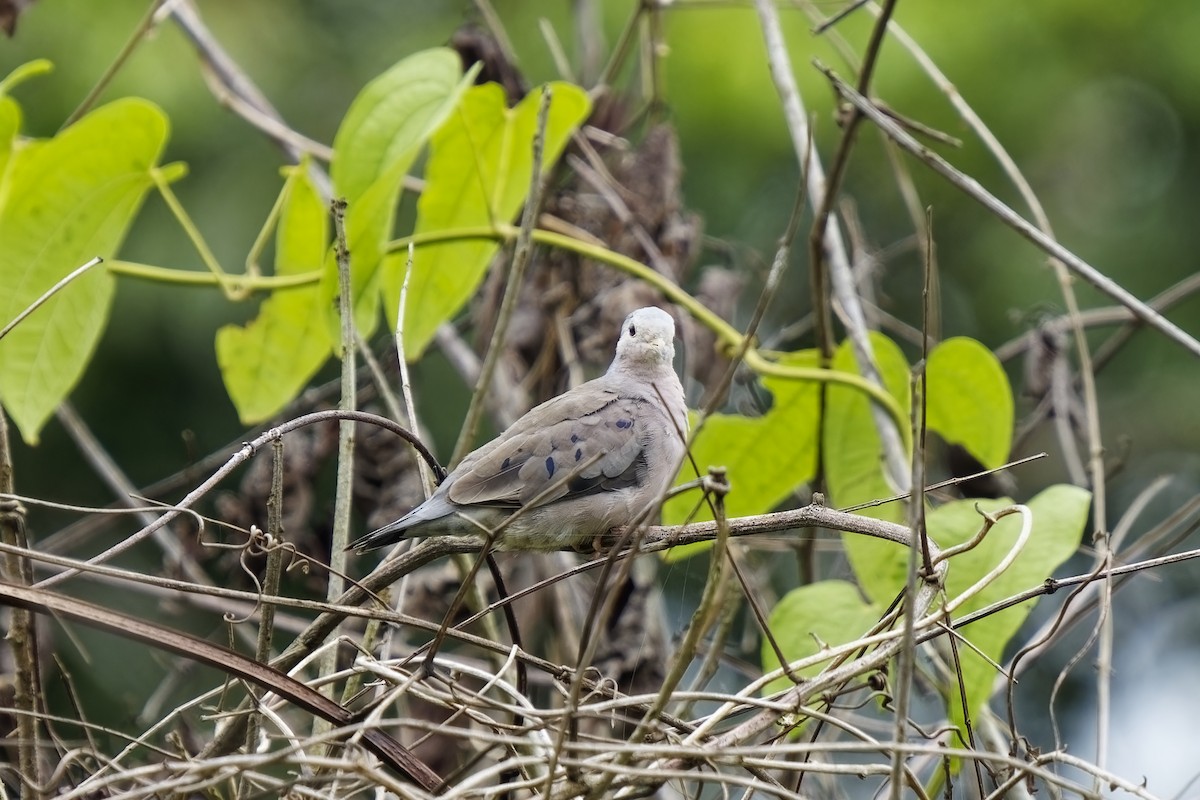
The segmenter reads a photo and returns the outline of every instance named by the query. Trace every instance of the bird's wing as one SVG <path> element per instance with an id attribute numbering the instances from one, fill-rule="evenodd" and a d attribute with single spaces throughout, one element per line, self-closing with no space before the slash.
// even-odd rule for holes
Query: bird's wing
<path id="1" fill-rule="evenodd" d="M 595 380 L 537 407 L 496 440 L 475 453 L 461 465 L 448 492 L 449 500 L 458 505 L 543 505 L 557 500 L 634 486 L 645 477 L 646 457 L 643 451 L 646 401 L 621 395 Z"/>

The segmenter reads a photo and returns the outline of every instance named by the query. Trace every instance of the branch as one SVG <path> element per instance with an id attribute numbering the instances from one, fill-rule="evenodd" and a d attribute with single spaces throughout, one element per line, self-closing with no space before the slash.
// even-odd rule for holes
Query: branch
<path id="1" fill-rule="evenodd" d="M 1018 214 L 985 189 L 974 179 L 959 171 L 931 150 L 920 143 L 828 68 L 818 63 L 818 69 L 827 76 L 838 94 L 857 108 L 897 144 L 942 176 L 952 185 L 985 207 L 1006 224 L 1048 254 L 1060 260 L 1072 272 L 1131 311 L 1136 317 L 1194 355 L 1200 357 L 1200 342 L 1165 318 L 1078 256 L 1064 247 Z"/>
<path id="2" fill-rule="evenodd" d="M 245 680 L 270 691 L 313 714 L 332 723 L 343 726 L 354 723 L 354 714 L 305 684 L 276 669 L 200 638 L 72 598 L 34 588 L 17 586 L 0 582 L 0 604 L 65 618 L 167 651 L 215 668 L 229 675 Z M 367 748 L 395 770 L 430 791 L 441 784 L 440 777 L 391 736 L 377 728 L 367 728 L 362 735 Z"/>

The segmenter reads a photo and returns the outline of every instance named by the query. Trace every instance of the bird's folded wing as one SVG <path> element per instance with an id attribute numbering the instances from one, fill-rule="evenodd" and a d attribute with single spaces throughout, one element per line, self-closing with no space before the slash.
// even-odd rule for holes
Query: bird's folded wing
<path id="1" fill-rule="evenodd" d="M 568 394 L 544 404 L 475 455 L 450 488 L 449 499 L 456 504 L 541 505 L 568 497 L 620 489 L 634 485 L 644 476 L 646 460 L 643 451 L 645 402 L 603 390 L 586 395 Z"/>

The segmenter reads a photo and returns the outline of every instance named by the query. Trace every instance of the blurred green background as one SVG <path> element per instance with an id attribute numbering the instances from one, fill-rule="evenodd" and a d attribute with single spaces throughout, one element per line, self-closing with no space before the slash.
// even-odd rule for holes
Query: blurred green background
<path id="1" fill-rule="evenodd" d="M 1148 298 L 1196 272 L 1200 238 L 1200 150 L 1200 5 L 1191 0 L 1127 3 L 902 0 L 896 15 L 1011 153 L 1039 194 L 1060 241 L 1138 296 Z M 678 2 L 664 13 L 663 98 L 681 141 L 686 204 L 704 216 L 707 235 L 734 246 L 734 264 L 748 271 L 753 298 L 792 206 L 799 174 L 766 65 L 759 23 L 749 5 Z M 122 279 L 105 338 L 72 401 L 136 484 L 153 482 L 244 434 L 222 387 L 212 352 L 218 326 L 251 317 L 254 304 L 230 305 L 215 290 L 178 288 Z M 294 128 L 329 143 L 350 101 L 366 82 L 405 55 L 446 42 L 458 25 L 477 18 L 470 2 L 214 2 L 198 5 L 212 31 Z M 167 160 L 187 162 L 191 174 L 174 187 L 226 269 L 238 270 L 280 187 L 281 154 L 269 141 L 219 104 L 204 83 L 197 55 L 169 21 L 139 46 L 102 98 L 136 95 L 158 102 L 173 121 Z M 1140 333 L 1101 374 L 1098 381 L 1105 444 L 1114 462 L 1112 521 L 1157 474 L 1173 475 L 1172 484 L 1146 515 L 1154 521 L 1200 488 L 1200 372 L 1191 356 L 1154 334 Z M 942 291 L 942 334 L 973 336 L 993 348 L 1027 331 L 1037 315 L 1062 313 L 1062 299 L 1042 254 L 923 167 L 908 161 L 923 204 L 931 206 Z M 108 66 L 147 8 L 145 1 L 38 0 L 21 15 L 15 37 L 0 42 L 0 75 L 33 58 L 49 58 L 56 70 L 14 92 L 26 110 L 26 135 L 51 136 Z M 883 254 L 882 301 L 889 313 L 918 326 L 922 264 L 880 138 L 864 124 L 845 187 L 872 248 Z M 937 149 L 1022 214 L 1029 215 L 996 164 L 909 55 L 889 40 L 878 69 L 874 92 L 898 112 L 964 140 L 961 149 Z M 850 52 L 861 55 L 871 20 L 859 12 L 824 38 L 813 37 L 807 17 L 791 6 L 781 8 L 796 69 L 824 159 L 830 158 L 837 135 L 829 86 L 810 64 L 817 57 L 847 78 L 853 74 L 830 37 L 845 38 Z M 23 493 L 72 503 L 105 505 L 111 498 L 54 421 L 36 451 L 16 444 L 17 487 Z M 494 3 L 530 82 L 559 77 L 538 25 L 545 17 L 572 53 L 571 4 L 510 1 Z M 122 252 L 127 260 L 195 269 L 202 265 L 159 199 L 151 195 Z M 444 457 L 466 400 L 461 385 L 417 385 Z M 768 332 L 796 320 L 810 309 L 805 252 L 801 246 L 765 325 Z M 1159 573 L 1164 584 L 1118 611 L 1120 623 L 1156 607 L 1185 603 L 1196 571 L 1181 567 Z M 1051 457 L 1018 473 L 1022 497 L 1065 477 L 1053 432 L 1045 425 L 1024 451 L 1049 450 Z M 1198 615 L 1169 613 L 1171 629 L 1154 633 L 1185 648 L 1200 641 Z M 614 42 L 636 2 L 596 2 L 607 44 Z M 1181 302 L 1168 316 L 1200 337 L 1200 299 Z M 30 519 L 37 539 L 68 518 L 35 510 Z M 1084 308 L 1109 304 L 1088 286 L 1077 285 Z M 715 247 L 700 263 L 730 260 Z M 1022 365 L 1013 363 L 1009 373 L 1019 391 Z M 445 370 L 418 366 L 417 381 Z M 820 3 L 826 14 L 841 4 Z"/>

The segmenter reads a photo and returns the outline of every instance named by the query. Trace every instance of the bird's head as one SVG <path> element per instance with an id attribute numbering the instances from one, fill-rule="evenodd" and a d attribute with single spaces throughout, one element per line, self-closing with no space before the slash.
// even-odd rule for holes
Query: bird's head
<path id="1" fill-rule="evenodd" d="M 674 345 L 675 325 L 673 319 L 667 312 L 655 307 L 644 307 L 631 312 L 623 323 L 616 349 L 616 357 L 613 363 L 614 369 L 623 366 L 647 366 L 671 365 L 674 357 Z"/>

